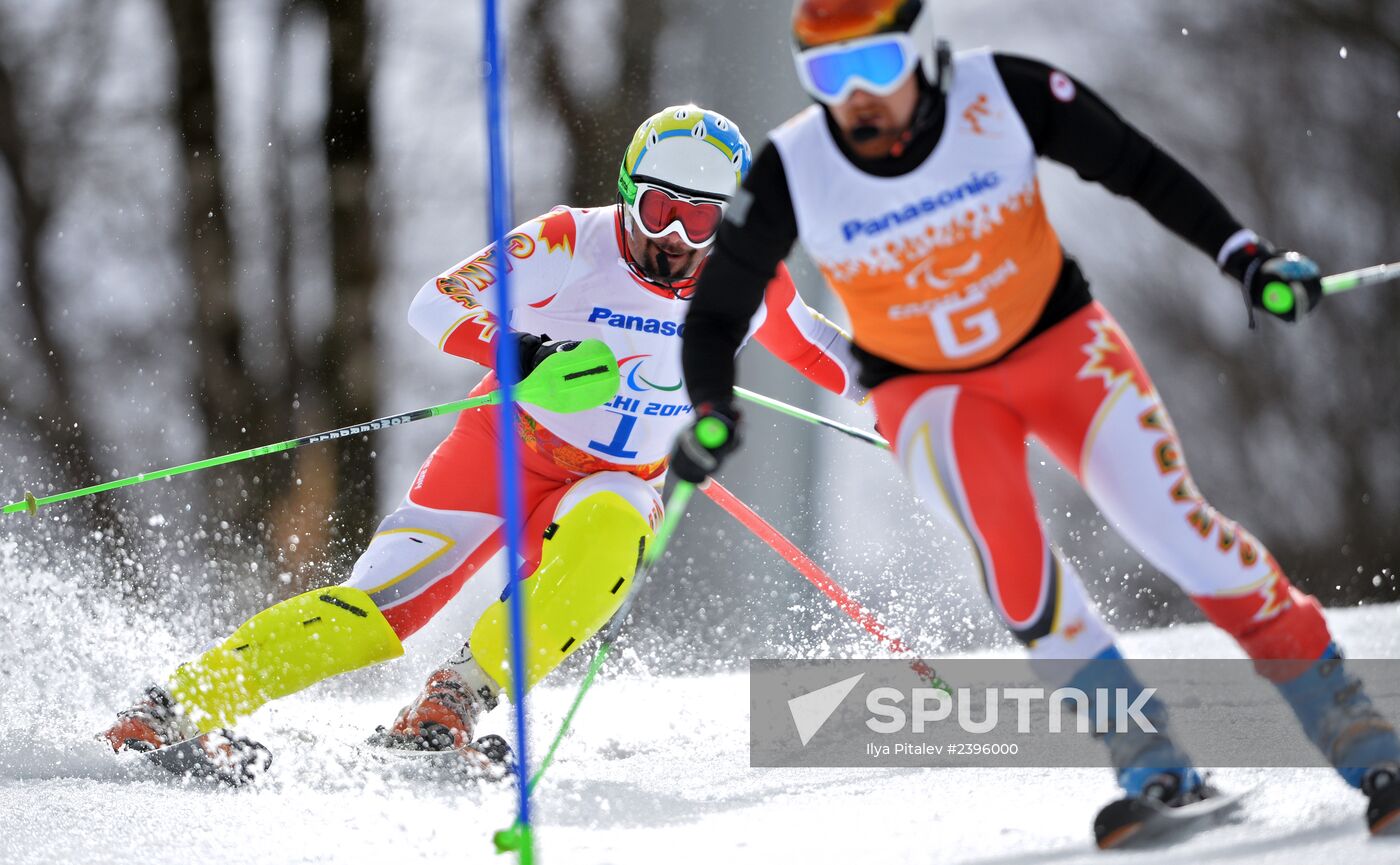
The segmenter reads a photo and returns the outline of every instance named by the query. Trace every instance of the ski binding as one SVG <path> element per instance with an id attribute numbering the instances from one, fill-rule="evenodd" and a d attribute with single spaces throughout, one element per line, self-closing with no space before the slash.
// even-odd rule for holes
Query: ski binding
<path id="1" fill-rule="evenodd" d="M 140 751 L 142 758 L 152 764 L 179 776 L 219 782 L 231 787 L 241 787 L 254 781 L 269 769 L 272 758 L 271 752 L 261 744 L 228 730 L 214 730 L 169 746 Z"/>

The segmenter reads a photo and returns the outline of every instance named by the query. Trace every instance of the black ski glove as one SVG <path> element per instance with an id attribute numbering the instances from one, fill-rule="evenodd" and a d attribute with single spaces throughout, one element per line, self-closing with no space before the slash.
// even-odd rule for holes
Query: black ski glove
<path id="1" fill-rule="evenodd" d="M 514 340 L 518 352 L 519 372 L 519 379 L 523 380 L 541 363 L 550 356 L 558 352 L 570 350 L 579 344 L 579 340 L 551 340 L 548 335 L 538 335 L 522 332 L 512 332 L 511 336 Z"/>
<path id="2" fill-rule="evenodd" d="M 1312 260 L 1295 251 L 1277 252 L 1264 240 L 1245 245 L 1232 253 L 1222 269 L 1241 282 L 1249 309 L 1250 328 L 1254 327 L 1253 309 L 1258 308 L 1287 322 L 1295 322 L 1316 307 L 1323 298 L 1320 269 Z"/>
<path id="3" fill-rule="evenodd" d="M 703 483 L 709 476 L 717 472 L 724 458 L 737 449 L 741 442 L 738 430 L 739 414 L 731 405 L 721 407 L 703 406 L 699 408 L 697 420 L 678 437 L 670 459 L 670 468 L 679 479 L 695 484 Z"/>

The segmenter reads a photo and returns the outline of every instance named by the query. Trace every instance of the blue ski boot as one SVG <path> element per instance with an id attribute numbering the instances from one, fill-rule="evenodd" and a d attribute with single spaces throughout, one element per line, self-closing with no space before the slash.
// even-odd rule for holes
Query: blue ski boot
<path id="1" fill-rule="evenodd" d="M 1124 796 L 1101 809 L 1094 822 L 1096 844 L 1105 850 L 1160 836 L 1163 832 L 1193 822 L 1196 812 L 1188 808 L 1216 795 L 1192 764 L 1166 733 L 1167 711 L 1159 700 L 1148 700 L 1141 712 L 1158 731 L 1152 734 L 1132 726 L 1120 732 L 1111 707 L 1110 731 L 1102 735 Z M 1131 698 L 1143 688 L 1116 647 L 1110 647 L 1090 661 L 1068 684 L 1090 696 L 1091 713 L 1096 711 L 1093 703 L 1097 689 L 1128 689 Z"/>
<path id="2" fill-rule="evenodd" d="M 1275 684 L 1298 718 L 1306 734 L 1347 782 L 1368 796 L 1367 822 L 1372 834 L 1400 834 L 1400 741 L 1393 726 L 1381 716 L 1365 692 L 1361 681 L 1345 669 L 1343 658 L 1337 646 L 1332 643 L 1318 661 L 1300 676 Z"/>

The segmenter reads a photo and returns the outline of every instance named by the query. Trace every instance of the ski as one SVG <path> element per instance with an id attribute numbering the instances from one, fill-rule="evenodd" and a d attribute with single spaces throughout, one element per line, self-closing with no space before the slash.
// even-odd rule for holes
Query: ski
<path id="1" fill-rule="evenodd" d="M 500 735 L 488 734 L 460 748 L 432 749 L 414 747 L 380 729 L 368 739 L 361 751 L 381 761 L 410 761 L 435 773 L 467 780 L 497 782 L 513 777 L 516 772 L 516 760 L 513 750 Z"/>
<path id="2" fill-rule="evenodd" d="M 214 781 L 233 787 L 240 787 L 254 781 L 268 770 L 272 759 L 271 752 L 259 743 L 228 730 L 215 730 L 168 746 L 140 752 L 143 759 L 153 765 L 179 776 Z"/>
<path id="3" fill-rule="evenodd" d="M 1150 846 L 1172 841 L 1179 837 L 1205 828 L 1239 808 L 1252 789 L 1230 794 L 1207 788 L 1202 798 L 1184 804 L 1173 806 L 1151 797 L 1129 797 L 1117 800 L 1104 807 L 1095 819 L 1094 830 L 1098 847 L 1103 850 Z"/>
<path id="4" fill-rule="evenodd" d="M 1400 836 L 1400 770 L 1392 766 L 1371 773 L 1363 780 L 1362 789 L 1369 799 L 1366 814 L 1367 824 L 1372 835 L 1381 836 Z"/>

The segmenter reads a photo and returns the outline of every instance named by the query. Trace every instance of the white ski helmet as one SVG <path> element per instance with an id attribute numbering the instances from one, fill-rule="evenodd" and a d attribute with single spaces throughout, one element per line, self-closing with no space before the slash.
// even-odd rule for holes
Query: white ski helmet
<path id="1" fill-rule="evenodd" d="M 634 205 L 637 194 L 637 183 L 653 183 L 686 195 L 728 201 L 736 192 L 751 165 L 752 155 L 750 148 L 737 126 L 717 112 L 687 104 L 666 108 L 649 118 L 638 127 L 622 161 L 618 183 L 619 192 L 625 205 Z"/>

